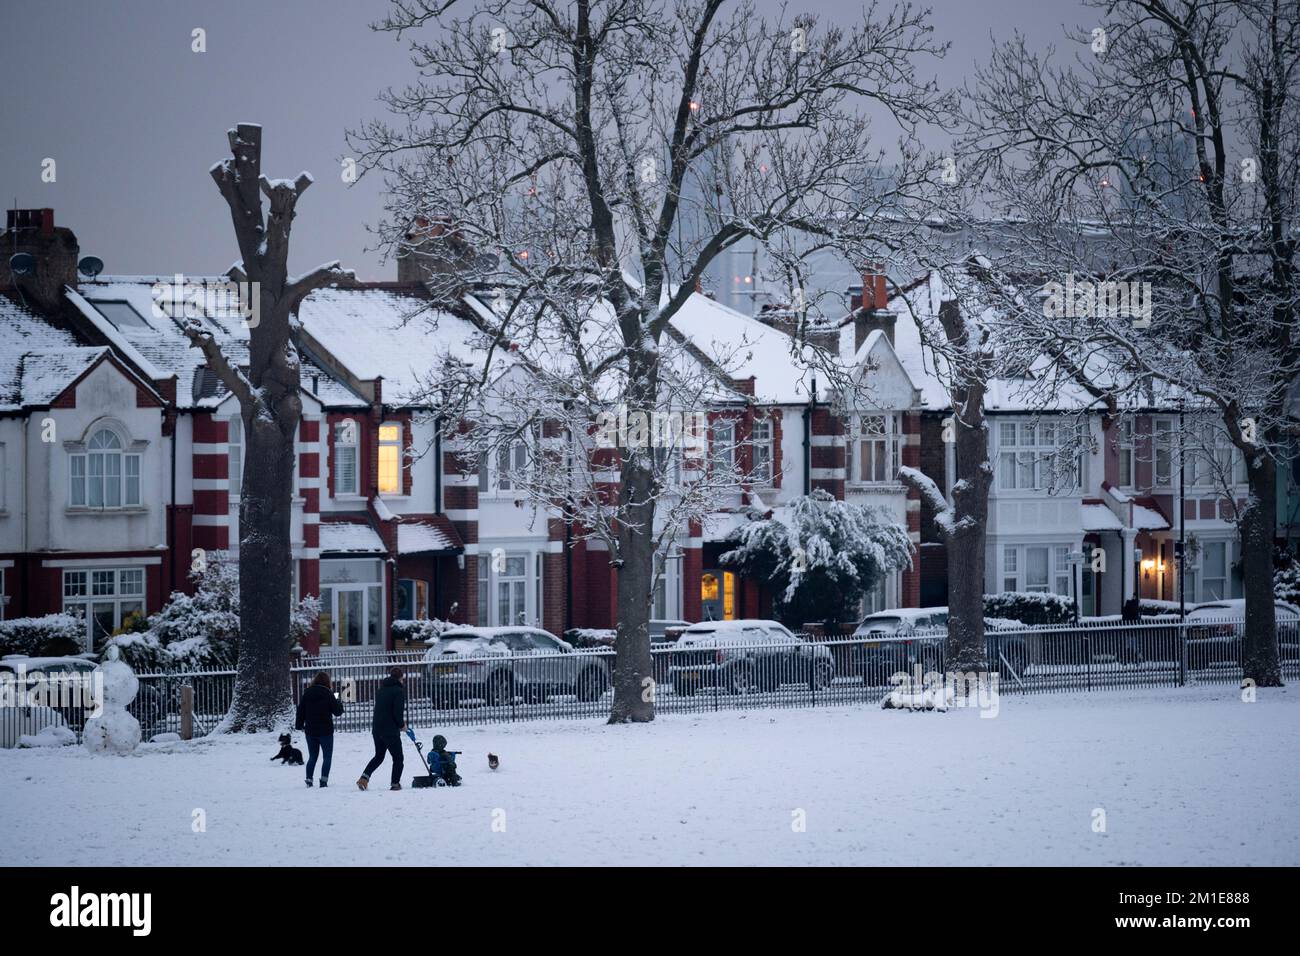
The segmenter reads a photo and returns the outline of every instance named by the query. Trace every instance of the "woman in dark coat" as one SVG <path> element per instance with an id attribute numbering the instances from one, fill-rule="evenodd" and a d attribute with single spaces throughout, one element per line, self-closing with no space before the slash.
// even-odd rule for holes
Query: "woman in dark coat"
<path id="1" fill-rule="evenodd" d="M 331 680 L 327 672 L 321 670 L 315 677 L 312 683 L 303 693 L 297 708 L 296 728 L 305 732 L 309 755 L 306 765 L 306 786 L 313 786 L 313 774 L 318 756 L 323 753 L 320 782 L 322 788 L 327 787 L 332 758 L 333 740 L 333 718 L 343 714 L 343 705 L 337 693 L 332 691 Z"/>

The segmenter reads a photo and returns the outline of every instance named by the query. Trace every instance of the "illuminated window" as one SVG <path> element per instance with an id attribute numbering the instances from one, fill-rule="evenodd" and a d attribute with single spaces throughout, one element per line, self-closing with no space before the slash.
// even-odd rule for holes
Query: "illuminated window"
<path id="1" fill-rule="evenodd" d="M 736 575 L 732 572 L 724 572 L 723 577 L 723 620 L 736 620 L 735 589 Z"/>
<path id="2" fill-rule="evenodd" d="M 400 494 L 402 490 L 402 471 L 401 467 L 402 449 L 402 425 L 394 423 L 380 425 L 379 431 L 379 448 L 378 471 L 379 494 Z"/>
<path id="3" fill-rule="evenodd" d="M 719 583 L 717 577 L 712 574 L 704 574 L 701 579 L 701 601 L 714 601 L 718 600 L 719 592 Z"/>

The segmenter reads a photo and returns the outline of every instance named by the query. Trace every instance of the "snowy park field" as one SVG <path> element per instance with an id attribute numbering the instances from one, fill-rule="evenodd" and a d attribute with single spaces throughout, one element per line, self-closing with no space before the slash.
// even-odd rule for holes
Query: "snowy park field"
<path id="1" fill-rule="evenodd" d="M 592 865 L 763 864 L 1300 865 L 1300 689 L 1265 690 L 1249 705 L 1230 687 L 1019 697 L 1003 696 L 997 718 L 982 718 L 976 710 L 908 714 L 865 707 L 737 712 L 663 717 L 647 727 L 571 721 L 445 729 L 452 749 L 462 750 L 460 789 L 412 790 L 408 779 L 422 768 L 409 743 L 402 792 L 388 792 L 386 764 L 364 794 L 353 785 L 372 748 L 367 734 L 338 734 L 330 789 L 305 789 L 302 769 L 269 762 L 278 745 L 270 735 L 143 746 L 129 757 L 91 756 L 81 748 L 0 751 L 0 830 L 8 865 Z M 489 750 L 502 758 L 499 771 L 487 767 Z M 425 746 L 437 728 L 420 727 Z M 1094 830 L 1103 810 L 1105 833 Z"/>

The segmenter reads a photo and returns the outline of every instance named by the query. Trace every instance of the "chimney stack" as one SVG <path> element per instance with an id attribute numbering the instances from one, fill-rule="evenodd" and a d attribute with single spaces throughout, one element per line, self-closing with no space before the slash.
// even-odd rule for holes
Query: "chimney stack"
<path id="1" fill-rule="evenodd" d="M 889 308 L 886 277 L 881 266 L 870 266 L 863 272 L 861 288 L 850 288 L 850 306 L 853 314 L 855 337 L 855 350 L 859 350 L 872 331 L 882 330 L 892 345 L 895 341 L 896 316 Z"/>
<path id="2" fill-rule="evenodd" d="M 6 230 L 0 238 L 0 289 L 17 289 L 30 305 L 46 313 L 57 311 L 62 301 L 64 286 L 77 286 L 77 265 L 79 258 L 79 243 L 70 229 L 54 227 L 54 209 L 7 209 Z M 35 261 L 35 270 L 29 275 L 13 275 L 10 264 L 12 256 L 19 253 L 29 253 Z"/>

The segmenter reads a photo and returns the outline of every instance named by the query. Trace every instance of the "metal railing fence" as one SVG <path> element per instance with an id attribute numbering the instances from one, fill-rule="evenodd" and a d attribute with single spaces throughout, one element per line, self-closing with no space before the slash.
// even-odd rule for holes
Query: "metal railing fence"
<path id="1" fill-rule="evenodd" d="M 876 635 L 824 638 L 810 635 L 743 642 L 715 638 L 652 646 L 652 673 L 637 683 L 661 713 L 691 713 L 729 709 L 818 706 L 855 703 L 878 704 L 897 684 L 947 672 L 942 630 L 898 636 Z M 438 653 L 431 651 L 333 653 L 295 661 L 290 673 L 294 704 L 319 670 L 327 670 L 346 707 L 334 726 L 341 731 L 369 731 L 376 691 L 394 663 L 405 669 L 408 723 L 425 727 L 549 719 L 597 718 L 609 715 L 616 664 L 613 650 L 600 648 L 561 653 Z M 987 630 L 987 677 L 996 674 L 999 693 L 1042 693 L 1117 688 L 1241 682 L 1242 620 L 1182 621 L 1172 619 L 1139 623 L 1100 622 Z M 223 717 L 233 697 L 235 670 L 140 674 L 140 690 L 128 710 L 141 722 L 144 739 L 181 730 L 182 687 L 193 688 L 194 733 L 209 733 Z M 1284 621 L 1278 627 L 1278 644 L 1284 678 L 1300 679 L 1300 627 Z M 83 707 L 61 710 L 66 726 L 80 734 L 88 712 Z M 8 709 L 0 707 L 0 731 Z"/>

